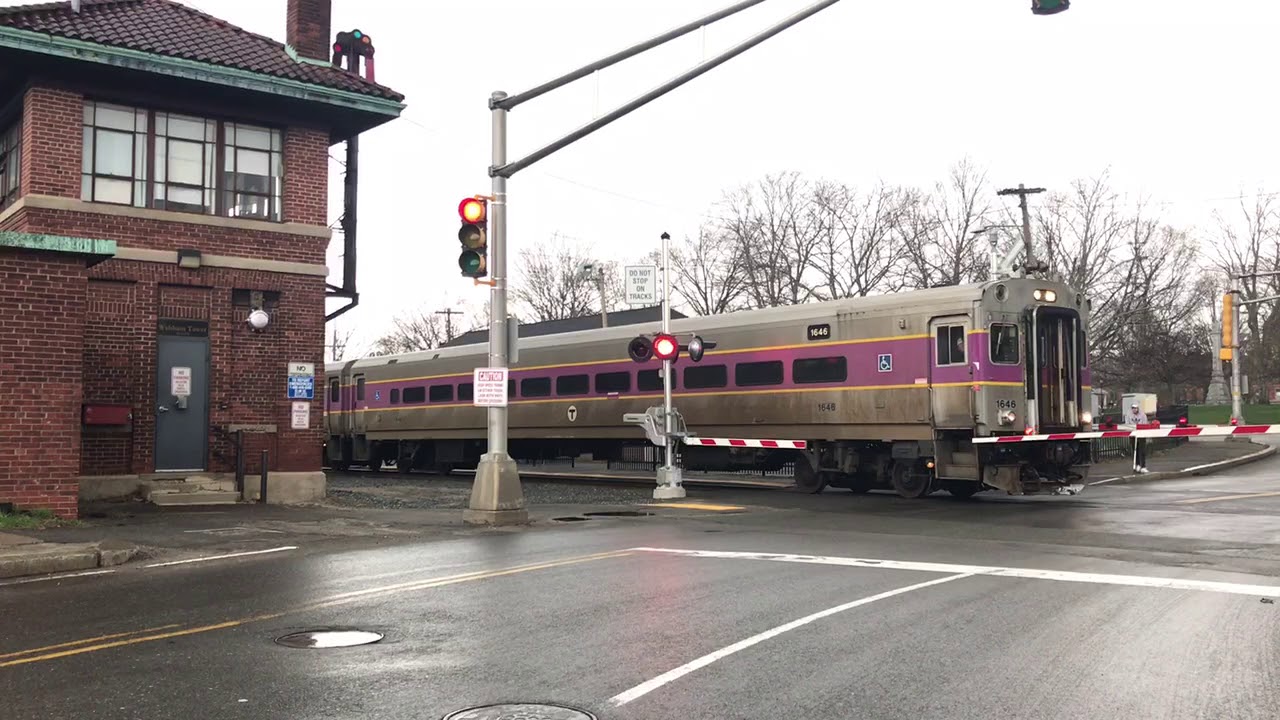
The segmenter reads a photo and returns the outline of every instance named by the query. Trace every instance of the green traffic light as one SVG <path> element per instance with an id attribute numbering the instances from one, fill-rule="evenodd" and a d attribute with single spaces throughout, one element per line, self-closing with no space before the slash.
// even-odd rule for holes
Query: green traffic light
<path id="1" fill-rule="evenodd" d="M 460 254 L 458 263 L 463 275 L 473 277 L 482 277 L 485 273 L 485 264 L 483 256 L 472 250 L 465 250 Z"/>
<path id="2" fill-rule="evenodd" d="M 1059 13 L 1068 10 L 1070 6 L 1070 0 L 1032 0 L 1032 13 L 1038 15 L 1050 15 Z"/>

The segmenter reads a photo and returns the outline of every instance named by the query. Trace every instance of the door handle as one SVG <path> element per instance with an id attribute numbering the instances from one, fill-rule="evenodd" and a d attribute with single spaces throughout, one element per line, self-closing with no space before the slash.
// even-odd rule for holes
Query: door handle
<path id="1" fill-rule="evenodd" d="M 168 412 L 169 408 L 165 406 L 161 405 L 157 407 L 157 409 L 159 413 L 163 413 Z"/>

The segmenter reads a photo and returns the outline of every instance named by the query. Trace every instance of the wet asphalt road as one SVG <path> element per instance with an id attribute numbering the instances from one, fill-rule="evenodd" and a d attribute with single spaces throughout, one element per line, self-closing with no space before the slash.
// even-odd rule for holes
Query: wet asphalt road
<path id="1" fill-rule="evenodd" d="M 664 509 L 649 517 L 599 519 L 374 547 L 329 543 L 276 554 L 0 587 L 0 718 L 438 718 L 467 706 L 498 702 L 550 702 L 586 708 L 602 719 L 719 718 L 1280 718 L 1280 604 L 1262 602 L 1279 596 L 1280 550 L 1280 458 L 1210 478 L 1095 488 L 1075 498 L 910 501 L 832 491 L 816 497 L 745 491 L 701 491 L 699 502 L 741 506 L 742 510 Z M 289 649 L 272 642 L 285 633 L 317 627 L 356 627 L 386 634 L 380 643 L 342 650 Z"/>

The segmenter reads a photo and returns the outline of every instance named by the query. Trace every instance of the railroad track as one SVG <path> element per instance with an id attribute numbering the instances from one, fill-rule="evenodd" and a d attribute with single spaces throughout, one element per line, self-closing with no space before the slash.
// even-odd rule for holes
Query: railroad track
<path id="1" fill-rule="evenodd" d="M 642 472 L 619 474 L 594 473 L 589 470 L 566 471 L 562 470 L 540 470 L 521 468 L 519 472 L 522 481 L 574 484 L 603 485 L 625 487 L 652 487 L 656 485 L 656 478 Z M 794 485 L 787 479 L 765 480 L 709 478 L 702 478 L 695 475 L 684 477 L 682 484 L 688 487 L 729 489 L 790 490 Z M 349 469 L 342 474 L 362 476 L 401 476 L 393 467 L 376 472 L 366 469 Z M 456 470 L 446 478 L 468 477 L 474 474 L 474 470 Z M 408 474 L 409 478 L 442 477 L 438 474 L 416 471 Z M 325 471 L 338 472 L 326 465 Z"/>

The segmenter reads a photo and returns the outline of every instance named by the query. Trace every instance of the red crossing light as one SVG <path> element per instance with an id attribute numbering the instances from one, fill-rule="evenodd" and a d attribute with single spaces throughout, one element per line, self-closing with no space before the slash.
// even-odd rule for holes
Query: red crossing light
<path id="1" fill-rule="evenodd" d="M 660 334 L 655 337 L 652 345 L 654 356 L 660 360 L 670 360 L 675 358 L 679 350 L 679 344 L 673 336 L 664 334 Z"/>

